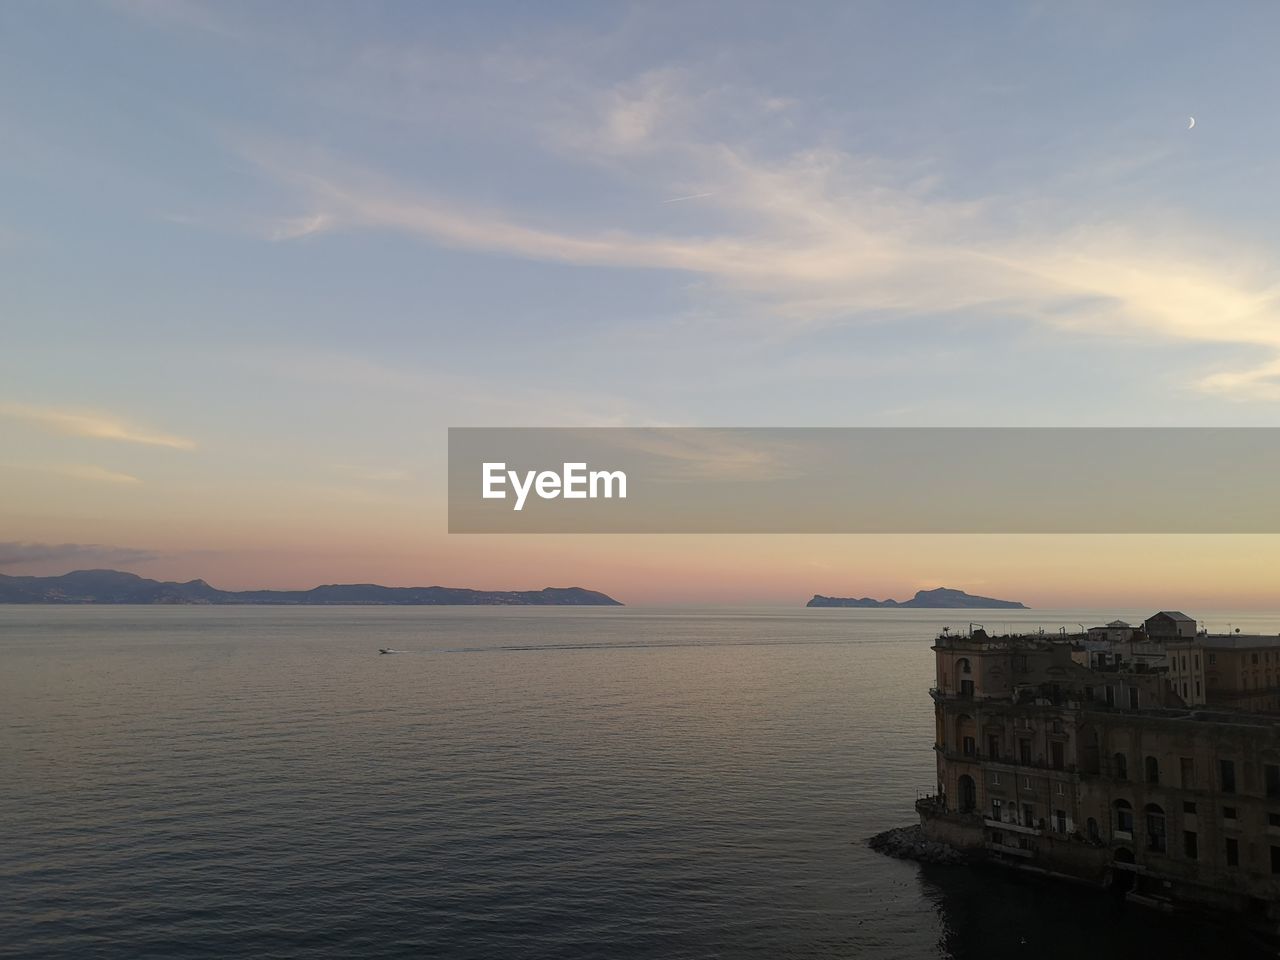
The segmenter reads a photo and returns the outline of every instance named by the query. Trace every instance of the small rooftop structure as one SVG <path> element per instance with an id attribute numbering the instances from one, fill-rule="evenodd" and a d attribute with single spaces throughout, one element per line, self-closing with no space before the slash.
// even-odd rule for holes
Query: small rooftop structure
<path id="1" fill-rule="evenodd" d="M 1161 611 L 1148 618 L 1144 623 L 1145 631 L 1149 637 L 1162 639 L 1192 637 L 1196 635 L 1196 620 L 1179 611 Z"/>

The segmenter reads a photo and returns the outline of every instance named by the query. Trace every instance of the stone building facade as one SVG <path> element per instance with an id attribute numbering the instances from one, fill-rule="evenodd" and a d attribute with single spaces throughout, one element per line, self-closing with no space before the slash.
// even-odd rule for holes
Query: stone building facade
<path id="1" fill-rule="evenodd" d="M 1072 657 L 1086 637 L 988 636 L 979 629 L 969 636 L 941 635 L 935 645 L 937 685 L 932 689 L 936 719 L 937 793 L 916 804 L 927 835 L 1008 865 L 1106 886 L 1158 905 L 1192 904 L 1246 913 L 1271 930 L 1280 922 L 1280 714 L 1189 706 L 1173 685 L 1170 669 L 1141 663 L 1092 669 Z M 1206 647 L 1199 647 L 1202 668 L 1207 667 Z"/>
<path id="2" fill-rule="evenodd" d="M 1167 645 L 1169 676 L 1172 687 L 1189 704 L 1259 712 L 1280 712 L 1280 636 L 1267 636 L 1234 634 L 1215 636 L 1202 634 L 1190 639 L 1176 641 Z"/>

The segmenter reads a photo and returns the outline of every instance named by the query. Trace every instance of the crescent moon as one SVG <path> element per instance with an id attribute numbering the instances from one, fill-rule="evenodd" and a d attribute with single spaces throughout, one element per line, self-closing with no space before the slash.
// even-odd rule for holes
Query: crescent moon
<path id="1" fill-rule="evenodd" d="M 1190 116 L 1188 125 L 1187 129 L 1192 129 L 1196 126 L 1196 121 L 1194 116 Z"/>

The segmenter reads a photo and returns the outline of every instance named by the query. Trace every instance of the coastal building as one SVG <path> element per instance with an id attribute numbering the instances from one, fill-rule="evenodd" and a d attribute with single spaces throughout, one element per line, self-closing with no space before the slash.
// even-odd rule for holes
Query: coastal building
<path id="1" fill-rule="evenodd" d="M 1280 636 L 1228 634 L 1219 636 L 1204 634 L 1191 639 L 1171 642 L 1168 646 L 1169 678 L 1172 686 L 1188 704 L 1261 712 L 1280 712 Z"/>
<path id="2" fill-rule="evenodd" d="M 1181 621 L 1169 621 L 1175 626 L 1154 637 L 1148 633 L 1146 624 L 1142 627 L 1134 627 L 1121 620 L 1115 620 L 1103 626 L 1088 628 L 1082 644 L 1086 655 L 1081 659 L 1085 665 L 1098 670 L 1119 669 L 1130 666 L 1146 669 L 1159 669 L 1165 665 L 1167 640 L 1170 636 L 1177 637 L 1176 630 Z M 1183 617 L 1183 614 L 1157 614 L 1156 617 Z M 1162 630 L 1162 624 L 1157 624 L 1155 629 Z"/>
<path id="3" fill-rule="evenodd" d="M 1194 905 L 1244 913 L 1280 933 L 1280 712 L 1271 712 L 1280 665 L 1280 636 L 1261 649 L 1257 639 L 1198 635 L 1195 622 L 1182 614 L 1160 613 L 1116 646 L 1158 643 L 1162 659 L 1125 657 L 1077 662 L 1071 650 L 1089 642 L 1089 631 L 1073 636 L 1020 635 L 993 637 L 979 629 L 966 636 L 942 635 L 934 645 L 937 791 L 916 804 L 926 836 L 1001 863 L 1107 887 L 1160 906 Z M 1230 692 L 1250 692 L 1226 707 Z"/>

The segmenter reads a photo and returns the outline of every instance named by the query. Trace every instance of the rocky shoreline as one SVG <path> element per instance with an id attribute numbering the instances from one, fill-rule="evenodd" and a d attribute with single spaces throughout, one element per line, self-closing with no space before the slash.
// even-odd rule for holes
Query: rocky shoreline
<path id="1" fill-rule="evenodd" d="M 952 864 L 956 865 L 968 863 L 970 859 L 966 854 L 944 843 L 928 839 L 919 823 L 911 826 L 891 829 L 868 838 L 866 842 L 871 849 L 877 852 L 900 859 L 908 859 L 931 864 Z"/>

